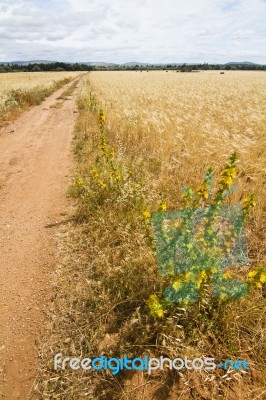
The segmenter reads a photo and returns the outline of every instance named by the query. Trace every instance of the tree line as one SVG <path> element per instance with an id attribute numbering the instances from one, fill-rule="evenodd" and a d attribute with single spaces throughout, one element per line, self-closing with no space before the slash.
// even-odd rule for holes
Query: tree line
<path id="1" fill-rule="evenodd" d="M 206 63 L 202 64 L 182 64 L 142 65 L 110 65 L 94 66 L 81 63 L 75 63 L 54 62 L 50 63 L 32 63 L 20 65 L 21 64 L 12 63 L 0 64 L 0 72 L 29 72 L 62 71 L 81 71 L 104 70 L 135 70 L 139 71 L 166 70 L 174 70 L 182 72 L 189 72 L 203 70 L 266 70 L 266 65 L 253 64 L 246 63 L 248 64 L 210 64 Z"/>
<path id="2" fill-rule="evenodd" d="M 77 63 L 73 64 L 61 62 L 53 62 L 51 63 L 32 63 L 20 65 L 20 64 L 13 63 L 1 64 L 0 67 L 0 72 L 30 72 L 61 71 L 91 71 L 94 67 L 84 64 Z"/>

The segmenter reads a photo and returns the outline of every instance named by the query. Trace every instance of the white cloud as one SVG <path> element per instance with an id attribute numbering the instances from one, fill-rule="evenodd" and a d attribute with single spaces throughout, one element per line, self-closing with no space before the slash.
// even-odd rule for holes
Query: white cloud
<path id="1" fill-rule="evenodd" d="M 66 61 L 96 61 L 119 62 L 133 61 L 160 62 L 226 62 L 230 60 L 248 60 L 256 62 L 266 63 L 265 35 L 266 31 L 264 20 L 266 13 L 266 2 L 262 0 L 203 0 L 189 0 L 185 2 L 176 0 L 134 0 L 127 2 L 120 0 L 109 2 L 105 0 L 49 0 L 45 2 L 41 0 L 0 0 L 0 59 L 10 61 L 16 59 L 54 59 Z"/>

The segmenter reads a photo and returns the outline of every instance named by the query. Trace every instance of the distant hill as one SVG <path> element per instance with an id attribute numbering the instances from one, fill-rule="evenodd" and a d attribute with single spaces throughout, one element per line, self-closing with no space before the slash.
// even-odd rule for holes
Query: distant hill
<path id="1" fill-rule="evenodd" d="M 88 65 L 89 66 L 94 66 L 103 67 L 114 66 L 118 64 L 103 62 L 81 62 L 80 64 Z"/>
<path id="2" fill-rule="evenodd" d="M 46 64 L 53 63 L 56 61 L 44 60 L 33 60 L 29 61 L 13 61 L 8 63 L 11 64 L 22 65 L 37 64 Z"/>
<path id="3" fill-rule="evenodd" d="M 126 63 L 120 65 L 122 65 L 130 67 L 138 66 L 142 66 L 145 67 L 153 64 L 138 62 L 128 62 Z"/>
<path id="4" fill-rule="evenodd" d="M 229 62 L 223 65 L 226 65 L 224 66 L 235 65 L 246 65 L 257 66 L 261 64 L 257 64 L 252 62 L 246 61 L 242 61 L 244 62 Z"/>

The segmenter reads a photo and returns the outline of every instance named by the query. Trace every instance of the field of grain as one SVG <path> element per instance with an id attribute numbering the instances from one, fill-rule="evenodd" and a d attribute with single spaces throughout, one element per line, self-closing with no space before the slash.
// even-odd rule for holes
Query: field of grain
<path id="1" fill-rule="evenodd" d="M 134 147 L 141 147 L 146 142 L 145 150 L 164 152 L 163 159 L 175 151 L 190 155 L 200 152 L 206 157 L 214 160 L 234 149 L 244 156 L 248 156 L 251 151 L 265 135 L 266 119 L 265 115 L 266 97 L 266 76 L 264 72 L 230 72 L 220 75 L 218 71 L 194 73 L 176 73 L 171 70 L 167 73 L 163 72 L 94 72 L 90 74 L 91 85 L 106 112 L 110 129 L 130 132 L 132 143 L 140 131 L 149 140 L 148 144 L 145 140 L 135 142 Z M 253 159 L 252 163 L 256 164 L 262 161 Z"/>
<path id="2" fill-rule="evenodd" d="M 250 262 L 243 266 L 234 266 L 227 269 L 238 279 L 245 280 L 252 269 L 266 264 L 265 236 L 265 144 L 265 124 L 266 74 L 258 72 L 227 72 L 223 75 L 217 72 L 181 73 L 160 71 L 159 72 L 91 72 L 81 91 L 78 106 L 79 112 L 73 143 L 76 167 L 69 193 L 75 201 L 73 223 L 61 231 L 59 247 L 63 260 L 55 281 L 56 302 L 49 333 L 41 348 L 42 368 L 36 387 L 44 399 L 56 398 L 135 399 L 210 399 L 261 398 L 265 393 L 265 371 L 266 349 L 264 316 L 266 311 L 265 286 L 259 285 L 243 299 L 223 302 L 212 295 L 212 287 L 205 282 L 202 287 L 206 297 L 196 303 L 176 302 L 160 313 L 165 305 L 162 294 L 168 278 L 159 275 L 151 219 L 152 212 L 182 209 L 182 189 L 188 184 L 197 194 L 202 186 L 204 174 L 209 167 L 213 166 L 215 191 L 221 186 L 221 172 L 234 150 L 238 155 L 236 183 L 237 189 L 224 204 L 243 203 L 243 199 L 254 192 L 256 205 L 246 222 L 245 228 Z M 188 371 L 176 374 L 166 368 L 152 376 L 139 372 L 112 376 L 108 371 L 96 374 L 71 371 L 60 373 L 51 369 L 52 357 L 59 351 L 63 354 L 82 357 L 93 354 L 119 358 L 125 355 L 129 357 L 204 357 L 208 355 L 218 360 L 231 359 L 245 359 L 250 362 L 252 373 L 241 374 L 237 371 L 216 371 L 211 375 L 203 371 L 199 374 Z M 156 300 L 150 307 L 148 299 L 155 295 Z M 206 203 L 201 199 L 200 206 Z"/>
<path id="3" fill-rule="evenodd" d="M 240 170 L 238 199 L 250 192 L 256 192 L 257 208 L 255 212 L 255 218 L 258 224 L 258 230 L 262 232 L 262 222 L 265 211 L 266 158 L 264 150 L 266 146 L 266 74 L 262 72 L 227 72 L 223 75 L 216 71 L 193 73 L 178 73 L 171 71 L 143 72 L 94 72 L 90 74 L 90 85 L 105 112 L 111 139 L 120 147 L 121 156 L 125 151 L 133 157 L 148 160 L 148 170 L 155 164 L 160 166 L 156 172 L 156 180 L 151 175 L 150 184 L 155 187 L 155 192 L 172 193 L 169 197 L 170 207 L 176 208 L 176 196 L 185 184 L 197 184 L 208 166 L 219 168 L 233 150 L 238 153 L 240 160 Z"/>
<path id="4" fill-rule="evenodd" d="M 23 72 L 19 73 L 4 73 L 0 74 L 0 120 L 4 120 L 4 116 L 8 119 L 12 118 L 12 111 L 14 112 L 19 109 L 24 108 L 28 105 L 37 104 L 45 97 L 64 84 L 65 84 L 76 77 L 80 75 L 80 72 Z"/>
<path id="5" fill-rule="evenodd" d="M 71 72 L 64 71 L 60 72 L 28 72 L 8 73 L 4 73 L 0 74 L 0 93 L 2 97 L 3 93 L 13 89 L 23 89 L 27 90 L 35 88 L 37 86 L 43 86 L 48 87 L 54 83 L 66 78 L 73 78 L 78 76 L 81 72 Z"/>

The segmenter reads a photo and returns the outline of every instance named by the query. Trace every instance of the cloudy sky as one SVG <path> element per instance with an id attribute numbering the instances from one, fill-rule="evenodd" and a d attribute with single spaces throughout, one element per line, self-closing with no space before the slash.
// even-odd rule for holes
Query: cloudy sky
<path id="1" fill-rule="evenodd" d="M 63 61 L 101 61 L 119 63 L 134 61 L 157 63 L 174 62 L 198 62 L 221 63 L 231 61 L 249 61 L 266 64 L 266 0 L 108 0 L 0 0 L 0 61 L 5 61 L 43 59 Z"/>

